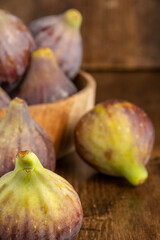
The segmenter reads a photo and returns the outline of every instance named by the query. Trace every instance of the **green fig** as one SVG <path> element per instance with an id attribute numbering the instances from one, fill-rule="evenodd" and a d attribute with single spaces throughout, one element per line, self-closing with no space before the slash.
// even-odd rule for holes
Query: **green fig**
<path id="1" fill-rule="evenodd" d="M 6 92 L 0 87 L 0 108 L 3 108 L 7 107 L 11 99 L 10 98 Z"/>
<path id="2" fill-rule="evenodd" d="M 0 84 L 9 92 L 13 90 L 19 83 L 19 81 L 24 73 L 28 65 L 29 61 L 30 54 L 35 45 L 33 38 L 31 34 L 27 28 L 21 20 L 15 16 L 4 10 L 0 10 Z"/>
<path id="3" fill-rule="evenodd" d="M 55 154 L 54 150 L 53 145 L 48 135 L 44 129 L 37 123 L 33 120 L 28 111 L 27 105 L 23 99 L 15 98 L 10 102 L 6 116 L 0 121 L 0 176 L 14 169 L 15 161 L 15 157 L 18 152 L 22 150 L 28 149 L 35 152 L 44 166 L 45 167 L 53 171 L 54 171 L 55 167 Z"/>
<path id="4" fill-rule="evenodd" d="M 35 104 L 53 102 L 67 97 L 76 92 L 77 90 L 73 83 L 68 79 L 60 69 L 57 63 L 53 53 L 49 48 L 45 48 L 43 49 L 39 49 L 33 52 L 31 58 L 31 64 L 27 74 L 22 85 L 18 96 L 26 100 L 28 104 Z"/>
<path id="5" fill-rule="evenodd" d="M 13 171 L 10 172 L 0 178 L 0 239 L 7 240 L 62 240 L 71 240 L 76 236 L 80 229 L 82 222 L 83 214 L 81 204 L 77 194 L 73 188 L 65 179 L 54 173 L 44 168 L 37 157 L 33 152 L 26 151 L 22 151 L 18 153 L 16 160 L 16 165 Z"/>
<path id="6" fill-rule="evenodd" d="M 82 15 L 78 10 L 74 9 L 69 9 L 65 13 L 58 15 L 47 16 L 36 20 L 31 23 L 29 27 L 34 37 L 37 47 L 40 48 L 48 47 L 52 49 L 57 59 L 59 65 L 63 72 L 71 79 L 75 77 L 80 67 L 82 59 L 82 40 L 80 32 L 80 29 L 82 21 Z"/>
<path id="7" fill-rule="evenodd" d="M 136 106 L 126 101 L 109 100 L 96 106 L 89 112 L 82 117 L 77 125 L 75 132 L 75 142 L 77 151 L 82 158 L 101 172 L 109 175 L 125 177 L 132 185 L 138 185 L 144 182 L 148 176 L 145 166 L 150 158 L 154 140 L 154 128 L 149 118 L 143 110 Z"/>

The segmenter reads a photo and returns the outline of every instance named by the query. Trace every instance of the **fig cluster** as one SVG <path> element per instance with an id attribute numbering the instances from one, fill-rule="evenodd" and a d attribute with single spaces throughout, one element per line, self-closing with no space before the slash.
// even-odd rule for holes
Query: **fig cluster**
<path id="1" fill-rule="evenodd" d="M 73 188 L 66 180 L 54 173 L 56 162 L 55 150 L 52 142 L 48 134 L 31 116 L 28 110 L 29 105 L 53 102 L 68 97 L 77 92 L 77 88 L 72 80 L 77 76 L 82 58 L 82 43 L 80 29 L 82 17 L 79 11 L 72 9 L 60 15 L 45 17 L 32 22 L 28 29 L 25 25 L 22 20 L 6 11 L 0 9 L 0 108 L 8 108 L 6 115 L 0 122 L 0 217 L 0 239 L 7 240 L 26 240 L 30 239 L 41 240 L 73 240 L 79 231 L 82 224 L 83 212 L 79 197 Z"/>
<path id="2" fill-rule="evenodd" d="M 77 75 L 82 61 L 82 39 L 80 29 L 82 22 L 82 15 L 77 9 L 71 9 L 59 15 L 48 16 L 35 20 L 26 27 L 22 20 L 8 12 L 4 10 L 0 10 L 0 86 L 12 97 L 19 96 L 27 101 L 29 105 L 44 103 L 53 102 L 67 97 L 77 92 L 77 89 L 73 81 Z M 2 105 L 0 101 L 0 106 L 5 107 L 2 100 Z"/>
<path id="3" fill-rule="evenodd" d="M 73 240 L 81 228 L 83 215 L 82 207 L 78 196 L 74 189 L 66 180 L 54 173 L 56 161 L 55 153 L 53 144 L 48 134 L 31 116 L 28 110 L 27 104 L 23 99 L 15 98 L 9 101 L 8 111 L 5 116 L 0 122 L 0 209 L 0 239 L 7 240 L 26 240 L 30 239 L 43 240 Z"/>
<path id="4" fill-rule="evenodd" d="M 73 240 L 81 228 L 83 213 L 80 200 L 75 190 L 66 180 L 54 173 L 56 162 L 54 147 L 48 134 L 30 115 L 27 104 L 35 104 L 53 102 L 67 97 L 76 93 L 77 89 L 72 80 L 76 77 L 82 60 L 82 41 L 80 31 L 82 20 L 80 12 L 74 9 L 70 9 L 63 14 L 45 17 L 31 22 L 28 29 L 20 19 L 5 11 L 0 9 L 0 108 L 8 107 L 7 113 L 0 123 L 0 239 L 7 240 L 26 240 L 30 239 L 41 240 Z M 75 143 L 77 152 L 85 161 L 104 174 L 123 177 L 135 186 L 143 183 L 148 177 L 146 166 L 150 158 L 154 142 L 154 128 L 152 122 L 144 111 L 135 105 L 126 101 L 114 100 L 109 100 L 95 106 L 79 120 L 75 130 Z M 19 97 L 11 99 L 15 94 Z"/>

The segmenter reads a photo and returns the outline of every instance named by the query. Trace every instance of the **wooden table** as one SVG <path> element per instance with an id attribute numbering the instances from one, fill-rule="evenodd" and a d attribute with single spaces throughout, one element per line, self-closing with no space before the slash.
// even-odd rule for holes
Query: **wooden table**
<path id="1" fill-rule="evenodd" d="M 74 186 L 80 197 L 83 206 L 84 216 L 83 225 L 80 232 L 76 238 L 76 240 L 156 240 L 160 239 L 160 72 L 112 73 L 100 72 L 102 73 L 92 72 L 97 81 L 97 97 L 96 102 L 104 101 L 106 99 L 115 98 L 127 100 L 143 108 L 148 114 L 152 120 L 156 131 L 156 140 L 151 160 L 148 165 L 149 177 L 147 181 L 142 185 L 138 187 L 133 187 L 122 178 L 116 178 L 103 175 L 97 172 L 81 160 L 79 156 L 74 152 L 58 161 L 57 166 L 57 172 L 64 177 Z"/>

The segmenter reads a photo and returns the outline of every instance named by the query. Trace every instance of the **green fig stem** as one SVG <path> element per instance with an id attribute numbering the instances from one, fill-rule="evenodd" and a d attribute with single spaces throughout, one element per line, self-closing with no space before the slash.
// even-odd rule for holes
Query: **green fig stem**
<path id="1" fill-rule="evenodd" d="M 16 97 L 12 100 L 12 102 L 17 103 L 24 103 L 25 101 L 23 99 Z"/>
<path id="2" fill-rule="evenodd" d="M 12 109 L 14 111 L 16 109 L 20 109 L 20 106 L 24 107 L 24 105 L 27 106 L 26 102 L 22 99 L 17 97 L 15 98 L 14 99 L 10 101 L 9 106 L 8 112 L 10 112 Z"/>
<path id="3" fill-rule="evenodd" d="M 28 110 L 27 103 L 22 99 L 18 98 L 14 98 L 14 99 L 10 101 L 8 108 L 8 111 L 6 115 L 2 121 L 4 121 L 4 123 L 7 121 L 12 121 L 12 125 L 17 123 L 22 126 L 24 126 L 24 121 L 27 122 L 30 117 Z M 17 120 L 18 118 L 18 122 Z"/>
<path id="4" fill-rule="evenodd" d="M 79 29 L 81 25 L 82 21 L 82 16 L 80 12 L 78 10 L 74 9 L 71 9 L 65 12 L 65 18 L 68 24 L 74 28 L 75 29 Z"/>
<path id="5" fill-rule="evenodd" d="M 125 169 L 123 169 L 122 173 L 123 175 L 132 185 L 137 186 L 143 183 L 148 177 L 148 173 L 145 167 L 141 165 L 137 164 L 133 164 L 132 162 L 129 167 L 125 167 Z"/>
<path id="6" fill-rule="evenodd" d="M 39 49 L 38 49 L 32 52 L 32 58 L 43 57 L 41 58 L 46 57 L 53 59 L 55 59 L 55 55 L 54 54 L 50 48 L 41 48 Z"/>
<path id="7" fill-rule="evenodd" d="M 40 162 L 38 158 L 33 152 L 30 152 L 27 150 L 23 151 L 21 151 L 17 154 L 16 159 L 16 164 L 15 169 L 18 170 L 31 170 L 39 168 L 43 168 L 43 167 Z"/>

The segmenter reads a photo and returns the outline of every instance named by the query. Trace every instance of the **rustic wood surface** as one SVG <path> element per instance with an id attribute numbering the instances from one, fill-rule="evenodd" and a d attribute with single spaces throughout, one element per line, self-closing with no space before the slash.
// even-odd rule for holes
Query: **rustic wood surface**
<path id="1" fill-rule="evenodd" d="M 84 51 L 83 68 L 88 69 L 107 69 L 124 68 L 128 69 L 143 68 L 155 68 L 160 67 L 160 33 L 159 29 L 160 21 L 160 0 L 91 0 L 67 0 L 63 1 L 55 0 L 28 0 L 22 3 L 22 0 L 0 0 L 0 8 L 6 9 L 23 19 L 26 24 L 32 20 L 46 15 L 57 14 L 61 13 L 66 10 L 73 7 L 78 9 L 82 12 L 84 21 L 82 29 L 84 46 Z"/>
<path id="2" fill-rule="evenodd" d="M 160 180 L 160 104 L 160 73 L 144 72 L 136 73 L 92 73 L 97 80 L 97 102 L 103 101 L 110 98 L 118 98 L 127 100 L 143 108 L 148 114 L 152 120 L 156 131 L 156 140 L 151 160 L 148 165 L 149 177 L 147 181 L 142 185 L 138 187 L 133 187 L 123 179 L 106 176 L 98 173 L 80 159 L 75 152 L 57 161 L 57 168 L 56 172 L 64 177 L 74 186 L 80 197 L 84 212 L 84 216 L 83 225 L 80 232 L 76 238 L 76 240 L 159 240 L 160 238 Z"/>

